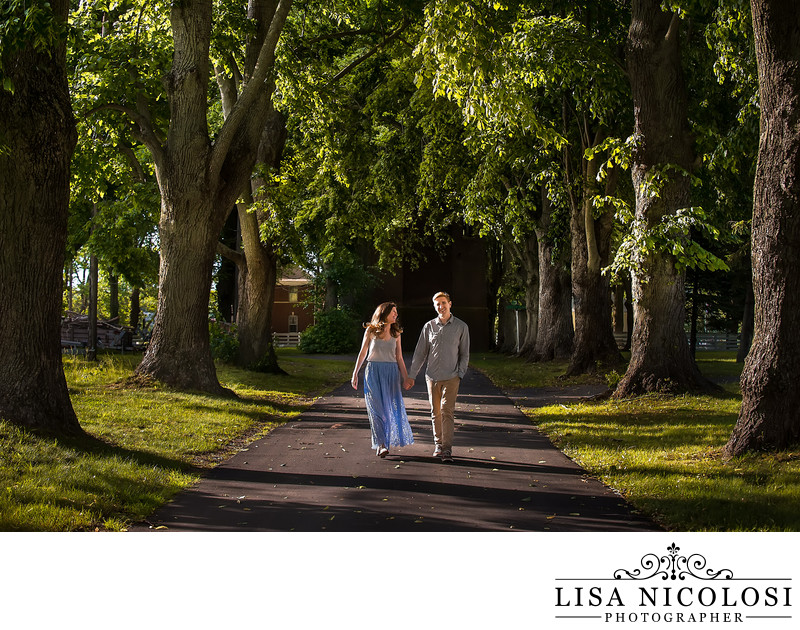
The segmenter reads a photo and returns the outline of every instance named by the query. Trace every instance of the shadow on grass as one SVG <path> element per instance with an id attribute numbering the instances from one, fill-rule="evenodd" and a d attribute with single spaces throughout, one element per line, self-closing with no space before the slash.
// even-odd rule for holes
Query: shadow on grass
<path id="1" fill-rule="evenodd" d="M 192 463 L 178 458 L 168 457 L 147 451 L 130 449 L 87 433 L 84 437 L 64 437 L 58 438 L 59 444 L 80 453 L 102 457 L 115 457 L 131 461 L 137 464 L 148 467 L 155 466 L 162 469 L 191 474 L 200 474 L 204 469 Z"/>

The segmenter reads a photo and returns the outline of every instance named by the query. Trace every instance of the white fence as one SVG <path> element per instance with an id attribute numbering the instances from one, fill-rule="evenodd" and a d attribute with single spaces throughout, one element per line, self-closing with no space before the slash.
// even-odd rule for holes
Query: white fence
<path id="1" fill-rule="evenodd" d="M 273 343 L 275 347 L 297 347 L 299 344 L 300 336 L 300 332 L 286 333 L 279 333 L 275 332 L 273 335 Z"/>
<path id="2" fill-rule="evenodd" d="M 701 351 L 706 350 L 710 351 L 733 350 L 738 350 L 740 341 L 740 334 L 714 333 L 697 333 L 697 341 L 696 350 Z M 627 337 L 627 333 L 614 333 L 617 343 L 620 348 L 624 347 Z M 687 335 L 687 342 L 691 341 L 688 333 Z"/>

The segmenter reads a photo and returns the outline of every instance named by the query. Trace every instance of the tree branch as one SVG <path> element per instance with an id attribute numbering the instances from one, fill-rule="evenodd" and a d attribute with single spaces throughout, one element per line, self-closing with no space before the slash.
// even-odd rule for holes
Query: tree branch
<path id="1" fill-rule="evenodd" d="M 215 178 L 219 175 L 228 153 L 240 127 L 253 113 L 249 110 L 263 89 L 271 90 L 272 76 L 275 60 L 275 50 L 293 0 L 280 0 L 279 4 L 275 11 L 269 30 L 262 44 L 253 73 L 244 86 L 242 92 L 225 121 L 212 150 L 212 157 L 210 163 L 210 175 Z"/>
<path id="2" fill-rule="evenodd" d="M 221 242 L 217 242 L 216 247 L 216 253 L 230 260 L 240 267 L 245 263 L 245 256 L 241 253 L 229 247 Z"/>
<path id="3" fill-rule="evenodd" d="M 410 21 L 406 18 L 404 18 L 403 22 L 397 30 L 386 38 L 379 44 L 375 45 L 371 50 L 352 62 L 333 77 L 328 83 L 329 86 L 336 82 L 350 72 L 356 67 L 371 57 L 379 50 L 395 39 L 410 25 Z"/>
<path id="4" fill-rule="evenodd" d="M 677 12 L 674 12 L 672 15 L 671 21 L 664 39 L 669 42 L 674 40 L 678 37 L 680 24 L 680 18 Z"/>
<path id="5" fill-rule="evenodd" d="M 124 113 L 138 126 L 139 130 L 138 136 L 151 152 L 155 163 L 159 167 L 163 162 L 164 151 L 162 142 L 158 137 L 148 117 L 143 115 L 137 111 L 121 105 L 110 103 L 92 108 L 85 113 L 86 117 L 91 116 L 100 111 L 107 110 L 118 111 Z"/>
<path id="6" fill-rule="evenodd" d="M 136 156 L 131 146 L 130 146 L 124 141 L 120 141 L 118 144 L 118 148 L 123 155 L 125 155 L 134 174 L 134 178 L 140 183 L 145 183 L 147 179 L 144 169 Z"/>

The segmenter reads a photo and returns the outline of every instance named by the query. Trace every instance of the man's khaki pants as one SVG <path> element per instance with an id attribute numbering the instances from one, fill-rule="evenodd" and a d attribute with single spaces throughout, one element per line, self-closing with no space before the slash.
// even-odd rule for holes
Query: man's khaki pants
<path id="1" fill-rule="evenodd" d="M 426 379 L 431 410 L 433 433 L 435 445 L 440 446 L 447 451 L 452 448 L 454 428 L 454 410 L 461 379 L 457 376 L 451 379 L 443 381 L 435 381 Z"/>

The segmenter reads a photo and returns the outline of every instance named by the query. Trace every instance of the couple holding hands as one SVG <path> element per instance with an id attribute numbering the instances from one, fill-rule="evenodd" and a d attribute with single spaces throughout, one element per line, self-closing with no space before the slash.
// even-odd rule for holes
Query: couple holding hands
<path id="1" fill-rule="evenodd" d="M 407 416 L 401 388 L 411 389 L 423 364 L 427 359 L 426 380 L 431 412 L 435 449 L 433 455 L 445 462 L 452 462 L 452 448 L 455 404 L 460 382 L 467 370 L 469 359 L 469 331 L 467 325 L 451 313 L 451 297 L 446 293 L 440 292 L 433 295 L 433 306 L 438 315 L 424 325 L 415 349 L 410 370 L 406 371 L 401 348 L 401 329 L 397 322 L 398 312 L 395 303 L 387 302 L 378 306 L 366 328 L 361 348 L 355 364 L 351 382 L 354 389 L 358 389 L 358 375 L 363 362 L 367 362 L 364 380 L 365 399 L 371 428 L 372 445 L 379 457 L 386 457 L 389 447 L 410 445 L 414 440 Z"/>

